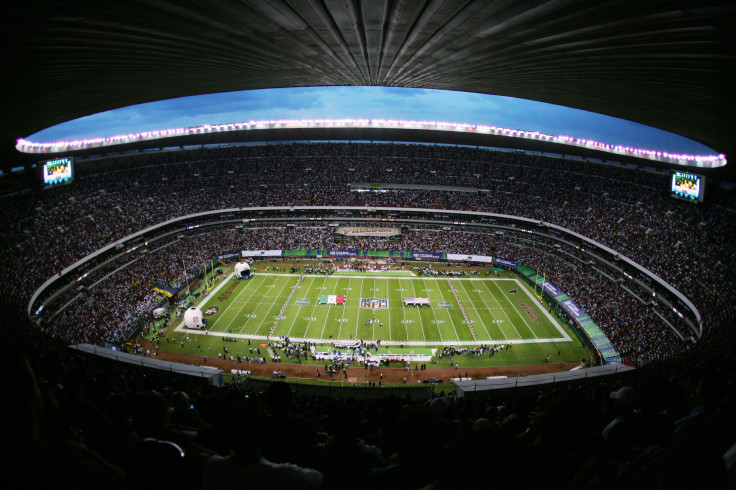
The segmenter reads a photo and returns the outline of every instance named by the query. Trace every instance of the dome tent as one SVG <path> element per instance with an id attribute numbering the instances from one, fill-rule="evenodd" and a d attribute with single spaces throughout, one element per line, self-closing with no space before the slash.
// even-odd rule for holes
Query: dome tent
<path id="1" fill-rule="evenodd" d="M 207 321 L 203 319 L 203 315 L 201 310 L 197 307 L 190 307 L 185 311 L 184 316 L 184 324 L 186 328 L 195 329 L 204 329 Z"/>
<path id="2" fill-rule="evenodd" d="M 250 266 L 247 262 L 239 262 L 235 265 L 234 269 L 237 279 L 249 279 L 251 275 Z"/>

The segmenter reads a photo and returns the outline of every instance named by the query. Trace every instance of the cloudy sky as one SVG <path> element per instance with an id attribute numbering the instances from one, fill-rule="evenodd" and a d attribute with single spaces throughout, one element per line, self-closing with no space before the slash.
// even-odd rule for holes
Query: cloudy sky
<path id="1" fill-rule="evenodd" d="M 522 99 L 469 93 L 423 89 L 375 87 L 305 87 L 297 88 L 255 90 L 188 97 L 132 106 L 85 117 L 46 129 L 27 138 L 35 142 L 44 142 L 109 136 L 172 128 L 273 119 L 326 118 L 372 118 L 426 120 L 482 124 L 590 139 L 602 142 L 677 153 L 713 154 L 711 149 L 682 137 L 632 122 L 579 110 Z"/>

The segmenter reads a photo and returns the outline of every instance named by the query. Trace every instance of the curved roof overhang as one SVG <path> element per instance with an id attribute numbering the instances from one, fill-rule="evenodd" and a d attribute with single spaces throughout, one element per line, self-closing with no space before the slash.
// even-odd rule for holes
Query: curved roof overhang
<path id="1" fill-rule="evenodd" d="M 598 145 L 588 145 L 563 138 L 554 141 L 535 133 L 500 131 L 493 133 L 472 130 L 429 128 L 410 124 L 405 126 L 341 125 L 335 124 L 317 125 L 313 124 L 297 125 L 268 124 L 244 129 L 203 130 L 171 135 L 157 135 L 149 138 L 134 136 L 111 143 L 100 144 L 79 142 L 78 146 L 63 144 L 51 151 L 47 149 L 36 149 L 36 153 L 28 153 L 38 161 L 68 155 L 88 157 L 152 150 L 210 145 L 268 142 L 309 141 L 365 141 L 425 143 L 508 149 L 578 157 L 606 162 L 628 163 L 643 167 L 663 168 L 675 168 L 707 175 L 717 172 L 722 161 L 715 159 L 711 162 L 683 161 L 678 165 L 676 158 L 668 159 L 647 154 L 635 149 L 619 151 L 603 148 Z"/>
<path id="2" fill-rule="evenodd" d="M 120 107 L 183 96 L 239 90 L 296 86 L 364 85 L 435 88 L 519 97 L 573 107 L 635 121 L 691 138 L 729 156 L 736 153 L 736 98 L 732 77 L 736 63 L 736 5 L 726 0 L 641 1 L 561 0 L 498 1 L 436 0 L 264 1 L 120 0 L 113 2 L 57 2 L 53 0 L 37 0 L 7 5 L 0 20 L 4 34 L 2 109 L 5 120 L 0 130 L 0 168 L 11 168 L 26 158 L 14 149 L 16 140 L 61 122 Z M 718 174 L 733 173 L 730 165 Z"/>

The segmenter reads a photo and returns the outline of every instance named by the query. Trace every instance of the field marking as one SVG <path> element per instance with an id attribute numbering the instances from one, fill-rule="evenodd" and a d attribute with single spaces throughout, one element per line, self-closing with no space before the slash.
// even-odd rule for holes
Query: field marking
<path id="1" fill-rule="evenodd" d="M 438 321 L 434 308 L 430 307 L 429 310 L 432 312 L 434 320 L 433 324 L 436 325 L 437 328 L 440 333 L 442 339 L 442 335 L 441 333 L 442 329 L 441 325 Z M 459 340 L 459 337 L 456 330 L 455 329 L 456 339 L 457 340 Z M 428 298 L 430 294 L 430 292 L 428 291 L 424 291 L 427 295 Z M 419 309 L 420 310 L 419 312 L 421 316 L 421 309 Z M 423 285 L 427 286 L 425 285 L 423 281 Z M 424 289 L 429 289 L 425 287 Z M 423 327 L 423 322 L 422 325 Z M 454 329 L 454 324 L 453 327 Z"/>
<path id="2" fill-rule="evenodd" d="M 229 276 L 224 277 L 222 282 L 204 296 L 200 302 L 201 305 L 205 304 L 209 300 L 215 297 L 224 286 L 230 282 L 229 280 L 236 274 L 233 273 Z M 183 315 L 181 315 L 182 320 L 178 326 L 173 331 L 189 331 L 187 330 L 179 330 L 179 328 L 183 328 L 184 323 L 183 319 Z M 215 326 L 222 316 L 217 316 L 219 317 L 212 322 L 212 327 Z"/>
<path id="3" fill-rule="evenodd" d="M 321 332 L 320 336 L 324 339 L 324 331 L 327 326 L 328 321 L 330 317 L 330 311 L 331 313 L 330 306 L 332 305 L 325 305 L 328 309 L 325 315 Z M 335 283 L 332 294 L 336 295 L 339 282 L 338 279 Z M 316 302 L 315 309 L 313 312 L 316 311 L 316 307 L 319 303 L 319 298 Z M 344 303 L 342 306 L 345 307 Z M 339 340 L 339 333 L 338 338 Z M 313 315 L 314 317 L 314 312 Z"/>
<path id="4" fill-rule="evenodd" d="M 396 276 L 387 276 L 385 277 L 398 278 L 405 276 L 412 277 L 420 277 L 413 272 L 403 269 L 391 271 L 373 271 L 369 270 L 361 273 L 360 274 L 368 275 L 364 277 L 368 277 L 373 274 L 381 274 L 385 272 L 396 272 L 400 274 Z M 352 276 L 348 273 L 356 271 L 349 271 L 342 269 L 338 269 L 334 275 L 345 277 L 359 277 L 357 276 Z"/>
<path id="5" fill-rule="evenodd" d="M 388 345 L 397 345 L 401 344 L 418 346 L 425 345 L 439 346 L 456 345 L 501 345 L 509 342 L 508 337 L 504 340 L 488 340 L 484 341 L 480 340 L 468 341 L 445 341 L 439 328 L 438 331 L 442 340 L 439 342 L 426 340 L 425 328 L 420 315 L 419 317 L 422 330 L 423 341 L 416 341 L 408 340 L 409 336 L 407 324 L 405 324 L 406 340 L 381 340 Z M 518 339 L 513 341 L 513 343 L 530 343 L 549 342 L 572 341 L 570 337 L 554 319 L 550 313 L 544 308 L 538 307 L 562 337 L 561 338 L 529 339 Z M 510 281 L 525 291 L 526 296 L 533 301 L 533 298 L 528 288 L 521 284 L 518 278 L 467 277 L 463 278 L 452 277 L 453 282 L 458 281 L 477 281 L 492 282 L 500 289 L 499 283 L 506 281 Z M 369 277 L 372 279 L 387 279 L 387 284 L 391 281 L 402 281 L 409 280 L 414 281 L 418 279 L 424 282 L 439 281 L 447 281 L 447 276 L 429 277 L 425 276 L 413 277 L 406 277 L 385 276 L 381 277 Z M 235 337 L 246 339 L 269 339 L 269 335 L 245 334 L 232 334 L 225 332 L 215 332 L 207 331 L 210 335 Z M 315 278 L 320 277 L 325 281 L 330 278 L 338 280 L 344 278 L 361 280 L 361 296 L 363 296 L 362 286 L 366 281 L 367 277 L 358 275 L 356 276 L 342 275 L 338 276 L 326 276 L 310 275 L 309 277 L 313 282 Z M 227 280 L 225 280 L 203 298 L 200 304 L 210 301 L 221 289 L 231 283 Z M 252 285 L 248 284 L 231 303 L 224 313 L 232 310 L 239 297 L 246 289 L 251 290 L 251 297 L 261 293 L 256 290 L 252 290 Z M 258 273 L 257 275 L 269 276 L 286 278 L 291 277 L 299 277 L 299 274 L 269 273 Z M 174 330 L 175 332 L 188 333 L 197 332 L 184 328 L 183 319 Z M 292 339 L 293 340 L 316 342 L 322 343 L 331 341 L 329 339 L 305 338 L 300 340 L 296 338 Z M 358 339 L 358 330 L 360 323 L 360 317 L 358 314 L 356 328 L 356 339 Z M 406 309 L 402 303 L 401 308 L 404 319 L 406 319 Z M 279 297 L 284 288 L 289 282 L 287 279 L 277 297 Z M 495 298 L 488 285 L 484 284 L 493 298 Z M 504 309 L 496 299 L 496 302 L 508 318 Z M 502 335 L 506 336 L 503 328 L 499 326 Z M 412 286 L 416 294 L 416 287 L 413 281 Z M 273 309 L 273 302 L 267 313 Z M 512 306 L 517 313 L 519 310 Z M 217 324 L 217 322 L 213 322 L 213 326 Z M 232 273 L 229 278 L 234 277 Z M 346 315 L 343 310 L 343 317 Z M 396 305 L 391 308 L 397 308 Z"/>
<path id="6" fill-rule="evenodd" d="M 278 302 L 273 301 L 264 316 L 264 319 L 270 319 L 264 325 L 269 325 L 274 320 L 271 316 L 271 312 Z M 273 299 L 280 298 L 284 290 L 290 281 L 285 280 L 281 289 L 278 294 Z M 264 324 L 263 324 L 257 328 L 259 331 Z M 279 305 L 284 307 L 284 304 Z"/>
<path id="7" fill-rule="evenodd" d="M 486 331 L 488 338 L 492 340 L 493 336 L 490 333 L 485 323 L 482 319 L 481 315 L 478 314 L 478 309 L 475 305 L 475 303 L 470 296 L 466 287 L 465 284 L 461 284 L 463 290 L 473 306 L 472 310 L 474 311 L 476 316 L 478 317 L 479 321 Z M 479 294 L 485 306 L 488 310 L 488 312 L 493 318 L 495 320 L 495 316 L 492 312 L 486 301 L 484 296 Z M 499 325 L 499 330 L 504 339 L 508 340 L 505 334 L 501 328 L 499 323 L 495 325 Z"/>
<path id="8" fill-rule="evenodd" d="M 345 319 L 345 314 L 348 304 L 347 306 L 348 299 L 348 295 L 346 294 L 345 297 L 345 302 L 342 306 L 342 312 L 340 320 Z M 341 336 L 342 324 L 345 322 L 340 321 L 337 338 L 341 340 Z M 350 284 L 352 279 L 348 277 L 348 284 L 346 288 L 346 292 L 347 294 L 347 292 L 352 290 Z M 350 294 L 351 298 L 352 300 L 352 294 L 351 296 Z"/>
<path id="9" fill-rule="evenodd" d="M 472 299 L 468 293 L 468 291 L 464 284 L 461 283 L 462 288 L 465 293 L 465 297 L 466 297 L 472 306 L 472 308 L 471 309 L 475 311 L 475 304 Z M 478 340 L 477 338 L 478 334 L 473 335 L 473 331 L 472 325 L 469 325 L 465 324 L 466 327 L 470 333 L 472 335 Z M 488 328 L 486 328 L 486 325 L 478 315 L 477 311 L 475 316 L 478 316 L 478 320 L 482 326 L 486 329 L 486 333 L 488 333 Z M 451 288 L 455 287 L 452 282 L 448 281 L 447 280 L 447 285 Z M 493 338 L 489 333 L 488 335 L 489 339 Z M 459 295 L 455 300 L 455 301 L 459 301 Z M 468 315 L 468 320 L 470 320 L 470 315 Z M 460 312 L 462 313 L 462 308 L 460 308 Z M 460 307 L 460 303 L 456 306 Z M 467 308 L 465 308 L 465 309 L 467 313 Z M 463 323 L 460 324 L 463 325 Z M 460 336 L 457 337 L 460 338 Z"/>
<path id="10" fill-rule="evenodd" d="M 500 282 L 504 281 L 517 282 L 519 279 L 511 278 L 500 278 L 485 276 L 479 277 L 435 276 L 416 276 L 412 277 L 390 276 L 384 276 L 368 277 L 360 275 L 336 275 L 304 274 L 304 277 L 318 277 L 339 279 L 346 278 L 371 279 L 388 279 L 402 281 L 422 280 L 435 281 L 446 281 L 448 277 L 455 281 L 493 281 Z M 261 273 L 253 274 L 253 277 L 260 276 L 299 277 L 299 273 Z"/>
<path id="11" fill-rule="evenodd" d="M 445 311 L 448 315 L 449 322 L 452 327 L 455 334 L 457 340 L 460 340 L 459 332 L 454 323 L 456 322 L 452 321 L 449 308 Z M 444 296 L 442 292 L 442 288 L 445 284 L 445 282 L 437 282 L 437 289 L 443 301 L 445 300 Z M 451 287 L 451 283 L 447 280 L 446 284 Z M 433 311 L 434 313 L 434 308 L 431 308 Z M 436 320 L 436 313 L 435 318 Z"/>
<path id="12" fill-rule="evenodd" d="M 403 323 L 405 331 L 405 339 L 407 340 L 409 339 L 408 324 L 406 321 L 406 315 L 407 309 L 406 307 L 402 308 Z M 403 298 L 403 291 L 400 292 Z"/>
<path id="13" fill-rule="evenodd" d="M 516 341 L 521 339 L 520 333 L 514 324 L 511 320 L 506 310 L 501 304 L 491 290 L 489 285 L 485 284 L 486 289 L 491 297 L 496 303 L 500 309 L 506 317 L 509 323 L 516 333 L 517 337 L 516 339 L 510 339 L 508 335 L 503 332 L 504 336 L 509 340 L 513 340 Z M 494 286 L 500 290 L 500 286 Z M 518 312 L 514 307 L 514 311 L 518 313 Z M 507 298 L 506 301 L 510 303 Z"/>
<path id="14" fill-rule="evenodd" d="M 426 341 L 425 327 L 422 319 L 421 312 L 422 311 L 417 311 L 417 312 L 421 326 L 421 330 L 424 341 Z M 435 325 L 438 331 L 441 340 L 444 341 L 441 330 L 438 326 Z M 414 283 L 415 282 L 412 282 L 412 286 L 414 293 L 413 297 L 417 297 L 416 291 L 416 287 Z M 422 282 L 423 284 L 423 279 L 419 278 Z"/>
<path id="15" fill-rule="evenodd" d="M 514 321 L 512 321 L 507 310 L 510 308 L 514 313 L 519 314 L 518 310 L 502 291 L 500 286 L 494 284 L 495 288 L 502 293 L 502 299 L 508 303 L 509 307 L 504 307 L 499 300 L 497 295 L 491 290 L 491 286 L 487 284 L 484 284 L 484 288 L 492 299 L 491 301 L 495 302 L 498 308 L 494 308 L 488 305 L 484 298 L 484 302 L 489 313 L 495 309 L 499 309 L 506 318 L 507 322 L 516 333 L 516 337 L 515 338 L 508 334 L 502 326 L 503 322 L 498 324 L 500 333 L 509 341 L 513 341 L 515 342 L 521 339 L 522 337 Z M 491 313 L 495 317 L 496 316 Z"/>
<path id="16" fill-rule="evenodd" d="M 478 294 L 483 303 L 484 307 L 492 317 L 494 321 L 497 319 L 495 314 L 491 311 L 495 310 L 489 305 L 485 295 L 479 290 Z M 496 298 L 486 285 L 485 289 L 489 296 L 490 295 L 493 301 L 495 301 L 499 308 L 506 317 L 507 321 L 511 324 L 513 329 L 513 325 L 505 310 L 496 299 Z M 478 312 L 479 308 L 470 296 L 464 283 L 462 285 L 463 289 L 470 299 L 472 305 L 472 309 L 480 320 L 481 317 Z M 499 332 L 503 337 L 505 341 L 509 341 L 509 337 L 502 326 L 504 320 L 501 320 L 501 323 L 493 323 L 498 326 Z M 489 338 L 493 338 L 484 322 L 481 319 L 480 321 L 488 334 Z"/>
<path id="17" fill-rule="evenodd" d="M 431 341 L 381 340 L 381 345 L 443 346 L 468 346 L 491 345 L 503 345 L 511 343 L 516 344 L 549 343 L 563 341 L 558 338 L 547 338 L 543 339 L 527 339 L 515 340 L 511 342 L 509 340 L 487 341 L 465 341 L 443 342 Z M 272 340 L 270 336 L 265 335 L 247 334 L 232 334 L 225 332 L 208 332 L 208 336 L 216 336 L 234 338 L 257 340 Z M 293 342 L 312 342 L 320 344 L 328 344 L 333 343 L 336 339 L 304 338 L 296 338 L 289 338 Z M 191 334 L 201 333 L 201 330 L 192 330 L 183 328 L 183 322 L 174 330 L 178 332 Z M 367 342 L 374 342 L 378 339 L 355 339 Z"/>
<path id="18" fill-rule="evenodd" d="M 270 333 L 273 324 L 277 323 L 276 316 L 271 315 L 273 309 L 283 307 L 285 303 L 276 301 L 282 297 L 284 291 L 290 284 L 289 278 L 283 279 L 279 278 L 272 284 L 270 284 L 264 287 L 268 289 L 275 288 L 279 279 L 283 284 L 279 292 L 272 296 L 268 294 L 262 294 L 262 296 L 266 301 L 258 306 L 254 311 L 255 312 L 260 311 L 264 307 L 268 308 L 265 315 L 263 315 L 263 319 L 256 329 L 257 332 L 266 327 Z M 279 310 L 279 317 L 282 310 Z"/>
<path id="19" fill-rule="evenodd" d="M 564 330 L 547 309 L 543 307 L 538 307 L 542 312 L 544 316 L 546 316 L 554 328 L 563 336 L 566 341 L 573 341 L 570 337 Z M 528 297 L 533 300 L 536 299 L 531 294 L 528 289 L 521 284 L 517 279 L 514 279 L 520 287 L 520 289 L 523 289 Z"/>
<path id="20" fill-rule="evenodd" d="M 325 281 L 325 276 L 315 276 L 310 278 L 312 281 L 309 288 L 306 289 L 309 291 L 315 290 L 317 294 L 317 299 L 312 306 L 311 311 L 309 318 L 315 317 L 315 313 L 319 304 L 319 298 L 322 294 Z M 310 329 L 310 325 L 311 321 L 305 321 L 304 334 L 306 335 Z M 314 286 L 316 278 L 323 279 L 319 286 Z M 300 316 L 296 315 L 293 321 L 296 322 Z M 322 334 L 324 330 L 324 325 L 321 333 Z"/>
<path id="21" fill-rule="evenodd" d="M 258 302 L 257 306 L 254 309 L 252 314 L 256 316 L 248 317 L 243 325 L 239 330 L 238 333 L 240 333 L 247 327 L 249 322 L 253 319 L 257 323 L 256 332 L 261 326 L 261 322 L 255 312 L 263 305 L 269 303 Z M 261 292 L 256 288 L 248 297 L 239 311 L 237 315 L 239 315 L 243 308 L 249 305 L 254 296 L 258 295 L 262 298 L 267 298 L 268 296 Z M 237 303 L 238 297 L 237 297 L 232 300 L 231 307 Z"/>
<path id="22" fill-rule="evenodd" d="M 285 337 L 290 337 L 291 332 L 294 326 L 303 306 L 304 305 L 299 305 L 295 303 L 295 305 L 298 308 L 296 314 L 294 315 L 294 319 L 293 319 Z"/>
<path id="23" fill-rule="evenodd" d="M 359 338 L 358 334 L 359 326 L 361 321 L 360 308 L 360 302 L 363 295 L 363 278 L 359 276 L 347 276 L 352 277 L 360 279 L 360 290 L 358 302 L 358 313 L 356 316 L 356 321 L 355 340 Z"/>
<path id="24" fill-rule="evenodd" d="M 375 309 L 373 309 L 372 316 L 371 329 L 373 338 L 376 338 L 375 331 Z M 373 286 L 371 289 L 371 296 L 369 297 L 377 297 L 375 293 L 376 293 L 375 288 L 376 290 L 375 283 L 375 276 L 373 279 Z"/>
<path id="25" fill-rule="evenodd" d="M 231 278 L 235 276 L 234 272 L 227 276 L 223 277 L 223 281 L 214 288 L 203 297 L 201 302 L 205 302 L 216 296 L 223 287 L 228 283 Z"/>
<path id="26" fill-rule="evenodd" d="M 388 338 L 392 338 L 391 331 L 391 313 L 390 309 L 391 308 L 387 309 L 387 313 L 388 319 L 387 319 L 389 334 Z M 386 293 L 388 297 L 390 297 L 389 290 L 390 289 L 389 285 L 389 281 L 390 280 L 386 279 Z"/>
<path id="27" fill-rule="evenodd" d="M 445 297 L 441 286 L 439 285 L 444 285 L 444 283 L 438 283 L 438 288 L 440 296 L 441 296 L 442 302 L 448 302 Z M 454 322 L 452 317 L 451 310 L 450 308 L 445 309 L 445 310 L 448 316 L 448 321 L 452 324 L 454 329 Z M 456 335 L 457 335 L 459 340 L 459 336 L 456 330 Z M 448 286 L 449 288 L 449 282 L 448 284 L 447 282 Z"/>
<path id="28" fill-rule="evenodd" d="M 233 308 L 236 303 L 236 300 L 246 291 L 251 291 L 249 298 L 253 296 L 253 295 L 256 290 L 248 287 L 249 282 L 230 302 L 223 312 L 223 318 Z M 234 315 L 228 324 L 223 331 L 228 331 L 233 323 L 238 317 L 242 310 L 247 304 L 247 300 Z M 217 322 L 213 322 L 213 326 L 210 328 L 214 328 Z M 242 332 L 242 327 L 239 331 L 239 333 Z M 235 275 L 233 273 L 233 278 Z"/>
<path id="29" fill-rule="evenodd" d="M 531 317 L 529 315 L 517 301 L 512 301 L 508 296 L 506 292 L 497 285 L 496 286 L 502 294 L 517 312 L 519 312 L 519 315 L 527 328 L 532 334 L 535 339 L 538 338 L 536 333 L 527 320 L 528 317 L 531 321 Z M 532 302 L 532 306 L 536 305 L 536 302 Z"/>
<path id="30" fill-rule="evenodd" d="M 257 287 L 250 287 L 247 289 L 252 290 L 250 294 L 242 304 L 228 326 L 224 329 L 229 332 L 231 323 L 240 316 L 240 314 L 244 308 L 251 304 L 251 302 L 255 296 L 262 298 L 266 298 L 266 295 L 260 291 L 259 291 Z M 237 308 L 239 301 L 240 294 L 238 294 L 229 304 L 225 311 L 227 313 Z M 255 318 L 258 325 L 256 328 L 256 332 L 260 326 L 259 321 L 257 316 L 253 317 L 248 317 L 238 331 L 239 334 L 245 329 L 250 320 Z M 262 301 L 258 301 L 253 311 L 257 310 L 264 304 Z M 248 281 L 248 285 L 253 284 L 250 279 Z M 263 284 L 260 285 L 262 288 Z M 260 282 L 262 283 L 266 280 Z M 245 291 L 244 289 L 241 293 Z"/>
<path id="31" fill-rule="evenodd" d="M 208 301 L 215 297 L 226 284 L 230 284 L 235 276 L 234 272 L 229 276 L 219 285 L 207 295 L 198 303 L 201 305 L 205 305 Z M 208 331 L 212 329 L 225 315 L 230 309 L 235 302 L 236 299 L 248 289 L 248 285 L 245 286 L 223 311 L 221 316 L 214 321 Z M 183 314 L 182 316 L 182 320 L 179 325 L 175 329 L 174 331 L 183 332 L 188 332 L 193 331 L 184 328 Z M 229 325 L 237 318 L 236 314 L 225 329 L 227 332 Z"/>

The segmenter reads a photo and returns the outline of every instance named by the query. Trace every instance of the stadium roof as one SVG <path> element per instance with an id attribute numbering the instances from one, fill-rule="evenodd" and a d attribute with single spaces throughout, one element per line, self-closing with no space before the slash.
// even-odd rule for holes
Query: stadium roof
<path id="1" fill-rule="evenodd" d="M 4 8 L 5 57 L 2 100 L 4 123 L 0 132 L 0 168 L 39 158 L 24 156 L 15 150 L 15 139 L 71 119 L 119 107 L 182 96 L 257 88 L 327 85 L 379 85 L 446 89 L 514 96 L 569 106 L 632 120 L 689 137 L 733 158 L 736 154 L 736 94 L 731 76 L 736 66 L 736 5 L 729 1 L 563 0 L 553 1 L 383 0 L 304 0 L 296 2 L 272 0 L 137 0 L 57 2 L 29 0 Z M 721 172 L 734 175 L 733 163 Z"/>

